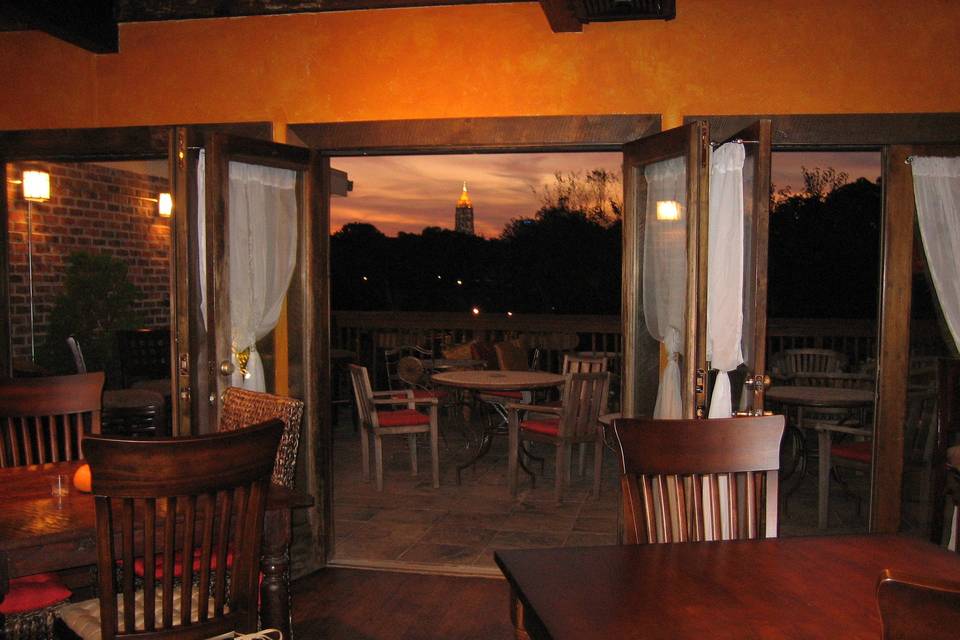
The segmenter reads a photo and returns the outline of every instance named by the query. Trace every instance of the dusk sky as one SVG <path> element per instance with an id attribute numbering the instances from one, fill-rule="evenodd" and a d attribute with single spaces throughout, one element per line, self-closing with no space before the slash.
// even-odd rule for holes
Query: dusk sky
<path id="1" fill-rule="evenodd" d="M 540 153 L 534 154 L 498 154 L 356 157 L 333 158 L 332 166 L 347 172 L 353 183 L 353 191 L 346 197 L 333 197 L 331 229 L 335 231 L 348 222 L 364 222 L 372 224 L 388 235 L 395 235 L 400 231 L 418 233 L 426 226 L 453 227 L 455 205 L 465 180 L 473 204 L 476 231 L 487 237 L 497 237 L 511 218 L 532 217 L 541 205 L 533 190 L 554 182 L 555 171 L 586 173 L 595 168 L 602 168 L 619 174 L 622 160 L 621 153 Z M 880 156 L 878 152 L 832 153 L 774 153 L 772 180 L 776 189 L 791 185 L 795 189 L 802 188 L 801 167 L 833 167 L 848 172 L 851 181 L 862 176 L 875 181 L 880 174 Z"/>

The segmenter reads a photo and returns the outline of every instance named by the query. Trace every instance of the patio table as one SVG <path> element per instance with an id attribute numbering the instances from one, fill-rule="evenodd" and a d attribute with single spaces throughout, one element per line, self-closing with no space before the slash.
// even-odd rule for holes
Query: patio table
<path id="1" fill-rule="evenodd" d="M 0 602 L 5 594 L 9 578 L 86 566 L 96 566 L 96 545 L 95 504 L 92 494 L 80 492 L 71 486 L 69 493 L 59 499 L 51 496 L 49 477 L 64 474 L 70 478 L 83 461 L 74 461 L 0 469 Z M 286 638 L 290 638 L 289 553 L 291 538 L 291 509 L 313 505 L 313 497 L 272 483 L 268 494 L 262 547 L 261 568 L 263 576 L 260 588 L 261 618 L 264 628 L 273 627 L 281 630 Z"/>
<path id="2" fill-rule="evenodd" d="M 475 392 L 506 391 L 528 391 L 558 387 L 563 385 L 565 379 L 562 375 L 539 371 L 481 370 L 465 370 L 461 371 L 451 371 L 433 374 L 430 378 L 434 384 Z M 457 481 L 459 485 L 461 471 L 465 468 L 471 466 L 488 453 L 496 430 L 491 426 L 483 430 L 476 454 L 468 460 L 457 467 Z M 524 471 L 533 478 L 533 474 L 524 467 Z"/>

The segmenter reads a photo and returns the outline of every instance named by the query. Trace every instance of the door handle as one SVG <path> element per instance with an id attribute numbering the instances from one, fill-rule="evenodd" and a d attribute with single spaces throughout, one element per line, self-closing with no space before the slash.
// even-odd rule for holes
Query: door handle
<path id="1" fill-rule="evenodd" d="M 235 369 L 234 364 L 227 360 L 225 360 L 220 363 L 219 368 L 221 375 L 226 376 L 232 375 Z"/>

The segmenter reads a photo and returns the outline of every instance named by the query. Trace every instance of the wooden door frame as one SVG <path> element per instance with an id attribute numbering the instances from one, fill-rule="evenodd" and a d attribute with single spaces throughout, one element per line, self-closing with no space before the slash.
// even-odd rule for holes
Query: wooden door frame
<path id="1" fill-rule="evenodd" d="M 902 445 L 906 402 L 906 370 L 909 360 L 910 304 L 884 304 L 892 300 L 901 300 L 910 293 L 914 211 L 912 201 L 912 182 L 892 184 L 888 177 L 893 163 L 903 162 L 902 154 L 891 148 L 896 145 L 954 145 L 960 143 L 960 113 L 916 113 L 912 114 L 862 114 L 690 116 L 684 120 L 705 119 L 711 123 L 711 135 L 718 141 L 733 134 L 753 120 L 764 118 L 772 121 L 774 151 L 831 149 L 836 150 L 880 149 L 883 154 L 884 207 L 882 225 L 880 301 L 878 323 L 878 363 L 871 501 L 869 530 L 874 533 L 896 533 L 901 522 Z"/>

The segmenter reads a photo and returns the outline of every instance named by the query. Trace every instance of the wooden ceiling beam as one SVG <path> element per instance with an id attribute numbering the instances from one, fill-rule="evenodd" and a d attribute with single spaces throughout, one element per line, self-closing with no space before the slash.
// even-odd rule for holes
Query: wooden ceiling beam
<path id="1" fill-rule="evenodd" d="M 75 2 L 64 2 L 60 0 L 5 0 L 0 7 L 0 22 L 23 29 L 43 31 L 55 37 L 95 53 L 116 53 L 118 49 L 118 28 L 113 16 L 113 4 L 111 0 L 86 0 Z"/>
<path id="2" fill-rule="evenodd" d="M 583 25 L 577 14 L 574 0 L 540 0 L 540 4 L 543 11 L 547 18 L 552 30 L 556 33 L 571 32 L 582 32 Z"/>

